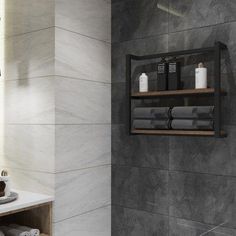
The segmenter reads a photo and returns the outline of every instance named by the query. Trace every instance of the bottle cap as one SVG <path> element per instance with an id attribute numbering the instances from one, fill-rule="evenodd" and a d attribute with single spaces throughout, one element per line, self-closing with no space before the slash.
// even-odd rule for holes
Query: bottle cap
<path id="1" fill-rule="evenodd" d="M 198 65 L 198 68 L 204 68 L 204 65 L 201 61 Z"/>

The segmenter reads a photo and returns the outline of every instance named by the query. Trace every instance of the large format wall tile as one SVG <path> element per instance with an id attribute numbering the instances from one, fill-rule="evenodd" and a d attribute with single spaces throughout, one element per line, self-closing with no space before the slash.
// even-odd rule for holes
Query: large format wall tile
<path id="1" fill-rule="evenodd" d="M 132 208 L 151 212 L 156 213 L 168 214 L 168 175 L 167 171 L 161 171 L 153 169 L 129 167 L 113 166 L 112 169 L 112 203 L 115 205 L 123 206 L 128 208 Z"/>
<path id="2" fill-rule="evenodd" d="M 4 125 L 0 127 L 1 131 L 1 137 L 0 154 L 1 152 L 0 161 L 0 165 L 4 167 L 17 168 L 32 171 L 41 171 L 53 173 L 55 172 L 54 161 L 54 139 L 55 129 L 54 125 Z"/>
<path id="3" fill-rule="evenodd" d="M 195 236 L 202 235 L 221 236 L 232 236 L 236 235 L 236 231 L 235 229 L 225 228 L 223 224 L 221 227 L 217 225 L 208 225 L 197 222 L 186 220 L 185 219 L 173 218 L 171 216 L 170 220 L 169 229 L 170 229 L 169 236 Z"/>
<path id="4" fill-rule="evenodd" d="M 170 170 L 179 170 L 195 172 L 227 175 L 231 175 L 236 176 L 236 149 L 235 145 L 236 137 L 236 127 L 232 126 L 226 128 L 229 137 L 220 139 L 218 138 L 203 138 L 199 137 L 190 139 L 186 137 L 172 137 L 170 140 Z"/>
<path id="5" fill-rule="evenodd" d="M 110 10 L 111 4 L 106 0 L 66 0 L 68 1 L 62 0 L 56 0 L 56 26 L 60 27 L 88 36 L 101 40 L 110 42 L 111 34 Z"/>
<path id="6" fill-rule="evenodd" d="M 71 77 L 87 80 L 110 83 L 111 81 L 111 70 L 110 72 L 111 63 L 110 44 L 108 43 L 96 40 L 74 33 L 64 30 L 56 28 L 56 52 L 55 71 L 56 75 Z"/>
<path id="7" fill-rule="evenodd" d="M 54 124 L 54 81 L 53 77 L 47 77 L 43 78 L 39 78 L 35 79 L 23 80 L 8 81 L 0 84 L 1 95 L 0 98 L 1 122 L 4 122 L 8 124 Z"/>
<path id="8" fill-rule="evenodd" d="M 109 165 L 103 166 L 76 171 L 60 173 L 56 174 L 56 197 L 54 214 L 55 222 L 57 222 L 98 208 L 111 204 L 111 194 L 110 196 L 111 188 L 111 169 Z"/>
<path id="9" fill-rule="evenodd" d="M 4 68 L 2 68 L 2 76 L 4 80 L 25 79 L 35 77 L 53 75 L 54 73 L 54 58 L 55 50 L 54 46 L 55 38 L 54 28 L 46 29 L 30 33 L 12 37 L 5 39 L 5 46 L 4 59 L 2 54 L 0 57 L 0 61 L 4 60 Z"/>
<path id="10" fill-rule="evenodd" d="M 199 174 L 175 172 L 170 172 L 169 186 L 169 202 L 170 206 L 169 210 L 170 216 L 172 216 L 180 218 L 189 219 L 207 224 L 217 225 L 225 222 L 225 227 L 236 227 L 235 219 L 236 213 L 236 182 L 235 178 L 221 176 L 217 176 L 204 174 Z"/>
<path id="11" fill-rule="evenodd" d="M 160 169 L 168 169 L 169 149 L 169 137 L 141 136 L 130 136 L 128 133 L 128 128 L 123 125 L 112 125 L 112 164 L 133 166 L 144 167 L 148 167 Z"/>
<path id="12" fill-rule="evenodd" d="M 136 40 L 129 41 L 121 43 L 113 43 L 112 46 L 112 82 L 125 82 L 126 80 L 126 55 L 128 54 L 141 55 L 145 55 L 158 53 L 167 52 L 168 50 L 168 35 L 160 35 L 162 36 L 150 37 L 152 38 L 147 38 Z M 140 66 L 140 64 L 135 64 L 134 63 L 132 68 L 134 72 L 135 71 L 137 66 Z M 149 64 L 149 61 L 143 61 L 141 64 Z M 138 74 L 139 76 L 141 71 L 140 70 Z M 155 62 L 156 64 L 156 59 Z"/>
<path id="13" fill-rule="evenodd" d="M 9 174 L 11 177 L 11 184 L 13 189 L 18 190 L 23 190 L 28 191 L 45 194 L 54 195 L 54 182 L 55 184 L 54 174 L 43 172 L 36 172 L 28 170 L 23 170 L 23 166 L 22 169 L 8 168 Z"/>
<path id="14" fill-rule="evenodd" d="M 114 1 L 112 5 L 112 41 L 117 42 L 139 38 L 142 38 L 150 36 L 163 34 L 168 32 L 168 0 L 132 0 L 128 1 L 122 0 L 120 1 Z M 157 7 L 158 6 L 165 9 L 164 11 Z"/>
<path id="15" fill-rule="evenodd" d="M 111 208 L 112 207 L 108 206 L 107 207 L 96 209 L 90 212 L 82 214 L 78 216 L 70 218 L 55 224 L 55 235 L 58 236 L 80 236 L 78 235 L 85 236 L 110 236 L 111 234 Z"/>
<path id="16" fill-rule="evenodd" d="M 161 215 L 157 214 L 148 213 L 148 212 L 125 208 L 114 206 L 112 209 L 112 236 L 149 236 L 153 235 L 154 236 L 168 236 L 168 216 Z"/>
<path id="17" fill-rule="evenodd" d="M 196 1 L 192 0 L 170 0 L 169 5 L 170 10 L 169 19 L 169 31 L 171 32 L 175 31 L 179 31 L 187 29 L 219 24 L 222 23 L 236 20 L 235 12 L 236 10 L 236 4 L 234 0 L 229 0 L 225 1 L 219 0 L 200 0 Z"/>
<path id="18" fill-rule="evenodd" d="M 78 169 L 96 166 L 100 165 L 111 164 L 111 125 L 57 125 L 56 128 L 56 171 L 58 172 Z"/>
<path id="19" fill-rule="evenodd" d="M 183 50 L 188 49 L 193 49 L 205 47 L 214 46 L 215 41 L 220 41 L 228 46 L 228 50 L 223 53 L 222 64 L 222 72 L 228 74 L 227 83 L 231 83 L 231 89 L 235 90 L 235 75 L 232 79 L 232 72 L 236 72 L 236 43 L 235 39 L 236 29 L 236 22 L 232 22 L 234 23 L 230 23 L 209 27 L 189 30 L 181 32 L 173 33 L 169 34 L 169 51 Z M 208 75 L 213 74 L 212 65 L 209 61 L 214 59 L 214 55 L 207 54 L 209 55 L 204 54 L 203 56 L 191 57 L 185 60 L 186 64 L 182 75 L 194 78 L 195 74 L 195 68 L 201 59 L 209 68 Z"/>
<path id="20" fill-rule="evenodd" d="M 35 0 L 5 0 L 4 2 L 5 18 L 1 19 L 4 21 L 5 27 L 4 33 L 6 36 L 15 35 L 21 34 L 38 30 L 54 26 L 54 0 L 39 0 L 41 1 Z"/>
<path id="21" fill-rule="evenodd" d="M 107 124 L 111 124 L 111 85 L 109 84 L 99 83 L 83 80 L 64 78 L 57 77 L 56 82 L 56 124 L 89 124 L 94 123 Z"/>

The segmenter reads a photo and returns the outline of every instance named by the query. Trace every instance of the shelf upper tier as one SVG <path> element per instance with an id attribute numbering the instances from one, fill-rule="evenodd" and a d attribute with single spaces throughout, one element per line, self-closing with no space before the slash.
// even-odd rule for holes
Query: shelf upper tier
<path id="1" fill-rule="evenodd" d="M 136 92 L 131 94 L 131 97 L 134 98 L 145 98 L 162 97 L 181 96 L 213 96 L 215 92 L 215 89 L 213 88 L 209 88 L 205 89 L 192 89 L 176 90 L 160 91 L 142 92 Z M 227 94 L 226 92 L 222 90 L 221 93 L 222 95 L 226 95 Z"/>

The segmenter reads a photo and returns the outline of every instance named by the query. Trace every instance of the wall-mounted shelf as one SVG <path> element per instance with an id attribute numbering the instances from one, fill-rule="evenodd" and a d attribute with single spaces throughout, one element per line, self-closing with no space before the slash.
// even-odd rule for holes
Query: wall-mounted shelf
<path id="1" fill-rule="evenodd" d="M 214 46 L 205 48 L 196 49 L 180 51 L 170 52 L 158 54 L 139 56 L 130 54 L 126 55 L 126 70 L 127 88 L 128 106 L 127 106 L 129 117 L 129 135 L 136 135 L 140 134 L 145 135 L 158 135 L 201 136 L 212 137 L 210 136 L 220 137 L 224 137 L 228 135 L 221 129 L 221 97 L 227 95 L 227 93 L 221 89 L 221 51 L 227 49 L 226 45 L 220 42 L 216 42 Z M 132 92 L 132 61 L 150 60 L 152 59 L 173 57 L 194 54 L 200 54 L 202 53 L 214 53 L 214 87 L 205 89 L 187 89 L 171 91 L 156 91 L 140 93 L 141 92 Z M 152 130 L 132 129 L 132 113 L 131 108 L 133 99 L 146 99 L 176 97 L 177 100 L 179 96 L 180 97 L 186 97 L 190 96 L 212 96 L 214 99 L 214 130 L 210 131 L 192 130 Z"/>
<path id="2" fill-rule="evenodd" d="M 136 99 L 141 98 L 141 99 L 144 98 L 166 97 L 181 96 L 214 96 L 215 92 L 215 89 L 213 88 L 208 88 L 206 89 L 187 89 L 181 90 L 163 91 L 158 91 L 144 92 L 140 92 L 132 93 L 131 97 Z M 227 94 L 226 92 L 222 90 L 221 93 L 222 96 L 224 96 Z"/>

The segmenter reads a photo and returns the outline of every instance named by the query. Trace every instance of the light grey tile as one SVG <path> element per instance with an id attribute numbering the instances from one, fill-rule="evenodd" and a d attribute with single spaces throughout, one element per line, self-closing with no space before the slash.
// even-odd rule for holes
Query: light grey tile
<path id="1" fill-rule="evenodd" d="M 54 136 L 55 127 L 52 125 L 2 125 L 0 127 L 1 130 L 0 135 L 0 154 L 1 152 L 0 161 L 0 165 L 5 167 L 16 168 L 21 168 L 27 170 L 42 171 L 54 173 L 55 169 L 54 164 Z"/>
<path id="2" fill-rule="evenodd" d="M 111 166 L 102 166 L 100 167 L 92 168 L 76 171 L 56 174 L 56 195 L 55 208 L 54 212 L 55 222 L 57 222 L 82 213 L 107 205 L 111 203 Z"/>
<path id="3" fill-rule="evenodd" d="M 112 207 L 109 206 L 102 208 L 83 214 L 66 220 L 55 224 L 55 235 L 58 236 L 76 236 L 80 235 L 87 236 L 110 236 L 111 234 L 111 208 Z"/>
<path id="4" fill-rule="evenodd" d="M 56 75 L 78 78 L 86 80 L 91 80 L 101 82 L 111 83 L 111 63 L 110 44 L 105 42 L 98 41 L 78 34 L 56 28 L 56 60 L 55 65 L 56 71 Z"/>
<path id="5" fill-rule="evenodd" d="M 0 109 L 1 113 L 0 117 L 0 121 L 10 124 L 54 124 L 54 81 L 53 77 L 45 77 L 47 78 L 42 78 L 27 80 L 21 80 L 9 81 L 0 84 L 1 95 L 0 96 Z"/>
<path id="6" fill-rule="evenodd" d="M 110 42 L 111 26 L 111 5 L 105 0 L 66 0 L 68 1 L 62 0 L 56 0 L 56 26 L 62 27 L 69 30 L 85 35 Z"/>
<path id="7" fill-rule="evenodd" d="M 47 173 L 41 172 L 36 172 L 27 170 L 23 170 L 12 168 L 7 168 L 8 171 L 11 179 L 11 184 L 12 188 L 17 190 L 17 189 L 21 190 L 28 191 L 45 194 L 54 195 L 54 182 L 55 184 L 54 174 Z"/>
<path id="8" fill-rule="evenodd" d="M 80 124 L 97 123 L 101 123 L 106 124 L 111 123 L 111 85 L 109 84 L 97 83 L 89 81 L 79 80 L 75 79 L 61 78 L 58 77 L 56 80 L 56 124 Z"/>
<path id="9" fill-rule="evenodd" d="M 56 128 L 56 172 L 65 171 L 78 169 L 107 164 L 111 163 L 111 125 L 57 125 Z"/>
<path id="10" fill-rule="evenodd" d="M 0 56 L 0 63 L 3 64 L 3 68 L 1 68 L 2 73 L 2 77 L 5 80 L 9 80 L 22 79 L 43 76 L 54 75 L 54 65 L 55 43 L 55 37 L 54 28 L 49 28 L 51 29 L 46 29 L 35 32 L 7 38 L 8 39 L 1 39 L 0 45 L 4 47 L 4 52 Z"/>
<path id="11" fill-rule="evenodd" d="M 39 0 L 41 1 L 35 0 L 5 0 L 3 3 L 4 15 L 6 16 L 2 19 L 5 26 L 4 33 L 7 36 L 20 34 L 50 27 L 54 26 L 54 0 Z"/>

